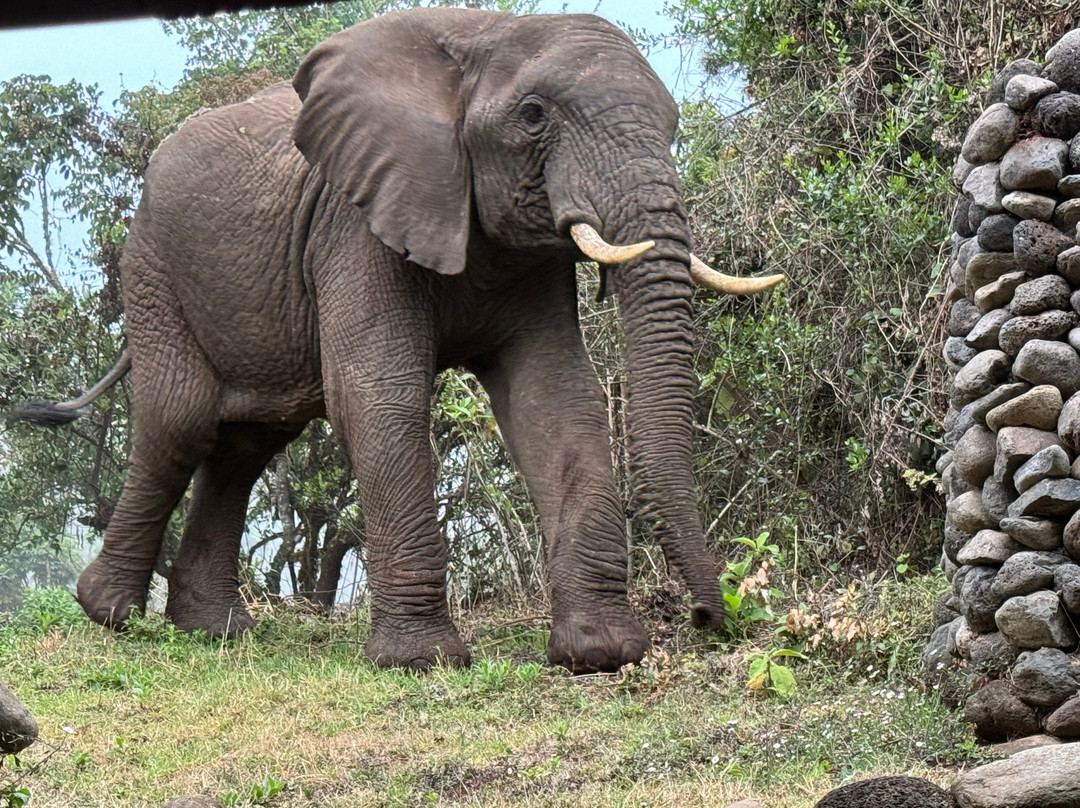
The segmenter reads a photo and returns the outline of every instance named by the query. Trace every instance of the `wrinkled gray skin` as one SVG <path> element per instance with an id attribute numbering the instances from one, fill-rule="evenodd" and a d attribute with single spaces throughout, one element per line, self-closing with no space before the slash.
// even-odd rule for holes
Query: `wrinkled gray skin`
<path id="1" fill-rule="evenodd" d="M 34 742 L 38 735 L 38 726 L 26 708 L 4 684 L 0 681 L 0 755 L 17 754 Z"/>
<path id="2" fill-rule="evenodd" d="M 267 462 L 313 418 L 326 415 L 349 449 L 366 523 L 372 630 L 366 653 L 376 664 L 425 668 L 438 659 L 467 665 L 470 655 L 449 618 L 445 594 L 446 544 L 437 524 L 428 420 L 433 377 L 443 367 L 473 370 L 489 393 L 500 428 L 537 504 L 545 537 L 554 618 L 547 659 L 575 671 L 610 670 L 641 658 L 650 641 L 628 605 L 624 512 L 614 485 L 604 403 L 577 324 L 574 263 L 583 258 L 567 234 L 573 222 L 591 223 L 610 243 L 657 242 L 644 258 L 608 271 L 628 338 L 630 447 L 636 503 L 693 591 L 693 623 L 715 626 L 724 614 L 714 565 L 705 549 L 691 474 L 691 316 L 687 217 L 670 147 L 677 123 L 677 106 L 630 40 L 613 25 L 590 15 L 516 17 L 487 12 L 439 9 L 393 13 L 336 35 L 313 50 L 290 86 L 274 86 L 239 104 L 194 116 L 153 156 L 122 264 L 134 401 L 134 434 L 128 477 L 99 555 L 79 577 L 78 597 L 90 618 L 114 626 L 142 606 L 168 517 L 194 475 L 194 496 L 172 575 L 167 613 L 178 627 L 223 635 L 252 625 L 237 589 L 237 556 L 250 489 Z"/>

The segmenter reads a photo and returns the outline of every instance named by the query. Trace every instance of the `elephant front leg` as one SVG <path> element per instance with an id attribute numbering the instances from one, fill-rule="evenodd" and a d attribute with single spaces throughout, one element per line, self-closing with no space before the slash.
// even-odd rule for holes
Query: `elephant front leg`
<path id="1" fill-rule="evenodd" d="M 366 564 L 371 600 L 371 636 L 365 648 L 366 657 L 376 665 L 424 670 L 439 662 L 460 667 L 470 663 L 470 654 L 449 617 L 446 596 L 447 546 L 437 521 L 433 466 L 429 436 L 429 398 L 425 384 L 423 395 L 410 396 L 412 406 L 403 406 L 404 401 L 368 401 L 356 415 L 357 426 L 349 427 L 352 460 L 359 484 L 359 497 L 367 531 Z"/>
<path id="2" fill-rule="evenodd" d="M 371 317 L 364 329 L 351 329 L 345 312 L 339 319 L 337 308 L 343 296 L 331 298 L 323 294 L 323 370 L 328 414 L 336 432 L 345 438 L 358 484 L 358 495 L 367 534 L 365 566 L 370 594 L 371 636 L 365 648 L 366 657 L 376 665 L 424 670 L 439 662 L 460 667 L 470 663 L 470 654 L 450 618 L 446 598 L 447 546 L 437 520 L 434 467 L 430 441 L 430 398 L 434 373 L 434 339 L 429 330 L 430 317 L 389 308 Z"/>
<path id="3" fill-rule="evenodd" d="M 564 318 L 521 337 L 476 371 L 490 395 L 498 423 L 539 511 L 547 546 L 548 573 L 554 621 L 547 650 L 548 661 L 578 673 L 616 670 L 623 665 L 641 660 L 651 642 L 628 602 L 628 560 L 623 510 L 615 487 L 611 464 L 609 431 L 601 392 L 569 308 Z"/>

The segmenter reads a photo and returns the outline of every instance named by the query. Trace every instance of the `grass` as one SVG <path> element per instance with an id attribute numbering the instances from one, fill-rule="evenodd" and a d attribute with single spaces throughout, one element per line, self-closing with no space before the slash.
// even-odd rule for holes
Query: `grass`
<path id="1" fill-rule="evenodd" d="M 543 663 L 544 622 L 494 612 L 472 615 L 462 621 L 476 651 L 470 670 L 437 669 L 425 675 L 374 669 L 361 659 L 366 627 L 362 612 L 329 618 L 282 607 L 262 616 L 255 631 L 236 641 L 218 642 L 183 634 L 153 615 L 119 636 L 88 624 L 54 593 L 43 620 L 38 604 L 0 628 L 0 675 L 36 715 L 43 739 L 0 770 L 0 807 L 15 788 L 30 789 L 30 807 L 159 806 L 177 794 L 208 794 L 228 805 L 307 806 L 710 806 L 753 796 L 772 808 L 807 808 L 838 783 L 874 775 L 912 773 L 945 784 L 979 754 L 967 725 L 919 680 L 917 660 L 938 579 L 908 579 L 902 588 L 894 583 L 832 597 L 827 608 L 804 603 L 803 613 L 823 615 L 816 649 L 809 633 L 797 641 L 808 658 L 789 662 L 798 687 L 790 697 L 746 689 L 749 658 L 779 641 L 771 626 L 735 646 L 715 645 L 679 622 L 652 624 L 663 644 L 642 664 L 613 675 L 572 678 Z M 864 628 L 835 633 L 837 603 Z"/>

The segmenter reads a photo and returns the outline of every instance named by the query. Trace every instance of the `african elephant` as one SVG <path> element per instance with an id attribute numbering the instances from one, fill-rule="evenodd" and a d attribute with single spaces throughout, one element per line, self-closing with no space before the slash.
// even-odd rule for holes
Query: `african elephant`
<path id="1" fill-rule="evenodd" d="M 739 279 L 713 272 L 692 257 L 685 205 L 671 152 L 678 107 L 644 59 L 620 29 L 592 15 L 525 16 L 447 8 L 395 12 L 341 32 L 314 48 L 291 83 L 269 87 L 246 102 L 193 116 L 154 153 L 121 264 L 134 406 L 130 469 L 100 553 L 78 579 L 78 599 L 92 620 L 115 626 L 142 605 L 166 521 L 194 476 L 192 505 L 171 577 L 167 613 L 177 626 L 222 634 L 252 624 L 237 590 L 237 557 L 250 490 L 266 463 L 313 418 L 326 416 L 348 446 L 366 525 L 372 633 L 365 652 L 376 664 L 425 668 L 439 658 L 466 665 L 470 656 L 448 615 L 445 588 L 447 546 L 437 524 L 429 430 L 432 379 L 443 367 L 466 367 L 479 378 L 542 519 L 553 615 L 547 659 L 576 671 L 609 670 L 641 659 L 650 641 L 628 605 L 624 512 L 613 480 L 605 406 L 577 324 L 574 263 L 588 256 L 608 265 L 606 285 L 617 294 L 627 342 L 629 449 L 636 504 L 692 591 L 691 619 L 698 626 L 719 624 L 724 613 L 715 566 L 708 556 L 695 502 L 691 450 L 691 279 L 731 292 L 757 291 L 780 278 Z M 74 413 L 71 403 L 52 409 L 60 418 Z"/>

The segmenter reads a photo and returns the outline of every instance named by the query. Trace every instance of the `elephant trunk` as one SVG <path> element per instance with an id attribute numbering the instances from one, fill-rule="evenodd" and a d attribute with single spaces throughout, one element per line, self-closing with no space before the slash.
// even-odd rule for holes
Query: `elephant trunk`
<path id="1" fill-rule="evenodd" d="M 716 566 L 707 550 L 698 512 L 692 468 L 692 400 L 696 386 L 692 363 L 692 333 L 689 234 L 681 203 L 674 196 L 670 204 L 657 207 L 657 195 L 651 194 L 649 204 L 635 205 L 622 226 L 606 227 L 619 245 L 653 239 L 655 246 L 645 258 L 618 266 L 611 274 L 625 330 L 629 387 L 627 415 L 629 438 L 629 457 L 635 504 L 659 540 L 667 561 L 680 571 L 692 593 L 691 619 L 696 626 L 721 625 L 724 613 Z"/>

